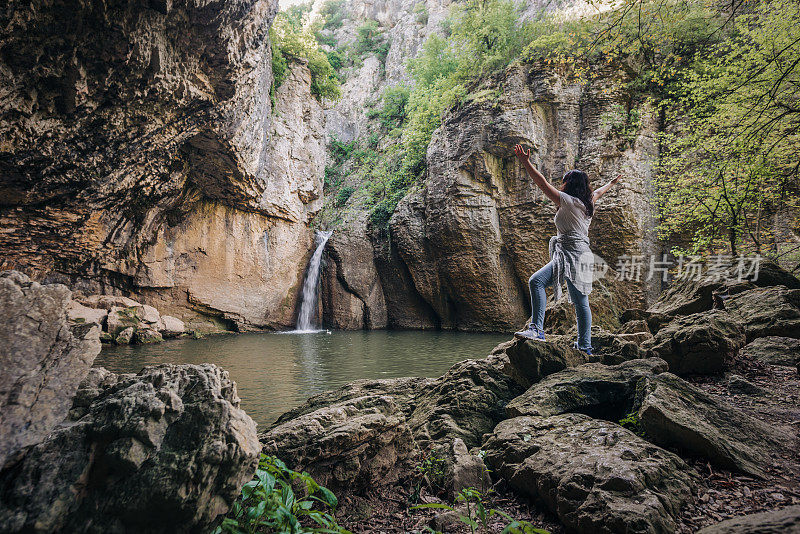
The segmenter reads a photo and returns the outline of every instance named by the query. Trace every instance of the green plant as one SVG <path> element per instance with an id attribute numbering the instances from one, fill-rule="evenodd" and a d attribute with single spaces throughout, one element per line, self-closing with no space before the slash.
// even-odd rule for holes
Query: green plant
<path id="1" fill-rule="evenodd" d="M 444 489 L 444 485 L 446 472 L 446 464 L 445 460 L 437 457 L 432 453 L 423 456 L 420 462 L 415 466 L 415 470 L 416 477 L 412 493 L 409 499 L 412 503 L 418 502 L 421 489 L 425 486 L 434 493 L 438 493 Z"/>
<path id="2" fill-rule="evenodd" d="M 320 98 L 337 99 L 340 95 L 340 80 L 336 69 L 331 65 L 329 53 L 323 51 L 318 40 L 319 30 L 315 25 L 310 23 L 308 17 L 310 5 L 302 4 L 278 13 L 270 30 L 270 39 L 272 46 L 273 83 L 270 93 L 273 99 L 275 90 L 284 82 L 288 68 L 289 58 L 306 58 L 311 75 L 311 93 Z"/>
<path id="3" fill-rule="evenodd" d="M 631 144 L 635 139 L 638 131 L 641 125 L 641 115 L 637 108 L 626 109 L 622 104 L 614 104 L 610 109 L 601 116 L 601 122 L 609 131 L 609 135 L 617 137 Z"/>
<path id="4" fill-rule="evenodd" d="M 355 190 L 355 188 L 351 186 L 344 186 L 339 189 L 335 198 L 335 205 L 338 207 L 344 206 L 348 199 L 351 197 Z"/>
<path id="5" fill-rule="evenodd" d="M 376 20 L 367 20 L 357 28 L 354 47 L 355 52 L 358 56 L 363 57 L 370 53 L 383 54 L 383 59 L 388 51 L 388 45 L 384 34 Z"/>
<path id="6" fill-rule="evenodd" d="M 422 25 L 427 24 L 429 17 L 429 13 L 426 5 L 423 0 L 423 2 L 416 3 L 414 7 L 414 11 L 416 22 Z"/>
<path id="7" fill-rule="evenodd" d="M 266 529 L 272 531 L 293 534 L 317 532 L 322 533 L 350 533 L 338 525 L 333 515 L 338 502 L 335 496 L 331 491 L 315 482 L 306 472 L 301 473 L 291 470 L 278 458 L 262 454 L 253 480 L 244 485 L 240 499 L 235 502 L 227 516 L 216 530 L 214 534 L 231 534 L 252 533 Z M 303 489 L 305 496 L 296 495 L 294 487 L 299 486 Z M 303 521 L 310 524 L 318 525 L 314 527 L 303 526 Z"/>
<path id="8" fill-rule="evenodd" d="M 536 528 L 529 522 L 515 519 L 505 512 L 491 508 L 487 508 L 484 499 L 492 490 L 485 493 L 479 491 L 471 487 L 462 489 L 456 497 L 455 504 L 464 503 L 466 510 L 466 515 L 459 513 L 456 508 L 442 503 L 429 503 L 411 507 L 410 510 L 423 509 L 442 509 L 458 513 L 460 521 L 468 525 L 473 534 L 481 530 L 489 531 L 489 520 L 497 514 L 510 522 L 503 528 L 502 534 L 550 534 L 545 530 Z"/>
<path id="9" fill-rule="evenodd" d="M 373 109 L 368 114 L 368 118 L 377 118 L 382 126 L 388 129 L 401 126 L 407 118 L 406 105 L 408 101 L 411 90 L 405 85 L 400 85 L 386 88 L 381 95 L 381 99 L 382 105 L 380 109 Z"/>
<path id="10" fill-rule="evenodd" d="M 631 412 L 618 421 L 621 426 L 628 429 L 632 431 L 636 434 L 642 436 L 644 432 L 643 431 L 640 420 L 638 416 L 637 412 Z"/>
<path id="11" fill-rule="evenodd" d="M 328 0 L 323 5 L 320 11 L 321 16 L 324 18 L 323 29 L 328 30 L 334 30 L 340 28 L 343 24 L 343 22 L 346 17 L 345 0 Z"/>

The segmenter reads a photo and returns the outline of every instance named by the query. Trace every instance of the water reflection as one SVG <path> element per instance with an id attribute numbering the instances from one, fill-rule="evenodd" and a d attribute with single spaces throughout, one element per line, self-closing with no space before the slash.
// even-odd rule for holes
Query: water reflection
<path id="1" fill-rule="evenodd" d="M 182 339 L 149 346 L 105 347 L 95 363 L 115 372 L 138 372 L 143 366 L 161 363 L 214 363 L 228 370 L 237 384 L 243 407 L 261 428 L 272 422 L 282 413 L 302 403 L 309 396 L 334 388 L 359 378 L 391 378 L 405 376 L 439 376 L 454 363 L 465 359 L 485 356 L 497 344 L 510 338 L 504 334 L 477 334 L 442 332 L 391 331 L 326 332 L 288 335 L 263 333 L 210 337 L 202 340 Z"/>

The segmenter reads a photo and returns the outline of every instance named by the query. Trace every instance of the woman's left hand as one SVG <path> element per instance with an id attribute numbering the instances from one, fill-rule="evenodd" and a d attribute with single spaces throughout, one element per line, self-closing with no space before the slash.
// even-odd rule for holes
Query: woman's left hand
<path id="1" fill-rule="evenodd" d="M 516 155 L 520 160 L 524 161 L 529 159 L 531 154 L 531 149 L 530 149 L 526 152 L 523 148 L 521 144 L 517 144 L 514 148 L 514 151 Z"/>

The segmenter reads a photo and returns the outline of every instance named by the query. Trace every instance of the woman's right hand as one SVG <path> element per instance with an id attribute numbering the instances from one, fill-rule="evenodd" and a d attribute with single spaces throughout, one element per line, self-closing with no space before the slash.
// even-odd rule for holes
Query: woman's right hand
<path id="1" fill-rule="evenodd" d="M 531 154 L 531 148 L 526 152 L 523 148 L 521 144 L 517 144 L 514 148 L 515 155 L 523 162 L 529 159 Z"/>

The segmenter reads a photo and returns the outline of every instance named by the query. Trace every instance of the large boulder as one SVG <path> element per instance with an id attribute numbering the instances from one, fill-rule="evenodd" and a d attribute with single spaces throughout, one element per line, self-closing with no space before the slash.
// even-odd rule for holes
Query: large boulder
<path id="1" fill-rule="evenodd" d="M 259 436 L 266 450 L 276 453 L 296 469 L 306 469 L 333 487 L 345 487 L 351 492 L 396 480 L 398 469 L 410 457 L 412 441 L 420 449 L 431 452 L 446 462 L 448 471 L 453 474 L 460 458 L 461 447 L 455 445 L 459 440 L 467 449 L 479 445 L 484 434 L 489 433 L 505 416 L 505 405 L 524 390 L 513 377 L 519 373 L 509 372 L 510 362 L 501 351 L 483 359 L 461 361 L 437 379 L 411 378 L 388 380 L 355 381 L 339 389 L 312 397 L 303 405 L 281 416 L 271 429 Z"/>
<path id="2" fill-rule="evenodd" d="M 774 286 L 776 287 L 759 288 L 739 293 L 731 296 L 724 301 L 725 308 L 733 316 L 743 323 L 748 341 L 761 337 L 772 336 L 780 336 L 796 338 L 800 338 L 800 289 L 788 289 L 784 286 Z"/>
<path id="3" fill-rule="evenodd" d="M 516 490 L 542 503 L 559 518 L 569 532 L 592 534 L 615 533 L 667 533 L 677 531 L 676 521 L 682 505 L 693 498 L 697 475 L 677 456 L 649 443 L 628 430 L 607 421 L 596 420 L 581 414 L 566 414 L 550 417 L 518 417 L 501 422 L 483 446 L 487 464 Z"/>
<path id="4" fill-rule="evenodd" d="M 794 338 L 775 336 L 758 338 L 750 342 L 740 351 L 739 356 L 744 360 L 752 360 L 774 365 L 791 366 L 795 366 L 800 365 L 800 339 Z"/>
<path id="5" fill-rule="evenodd" d="M 729 293 L 735 293 L 755 287 L 770 287 L 782 285 L 792 289 L 800 289 L 800 280 L 773 262 L 763 261 L 759 264 L 757 272 L 749 273 L 744 269 L 740 273 L 736 267 L 727 271 L 721 271 L 695 277 L 690 276 L 676 280 L 672 283 L 671 287 L 662 293 L 657 300 L 648 310 L 652 313 L 672 315 L 687 315 L 709 310 L 715 307 L 715 296 L 720 295 L 723 300 Z"/>
<path id="6" fill-rule="evenodd" d="M 624 311 L 620 316 L 621 329 L 623 328 L 630 322 L 637 322 L 642 321 L 646 323 L 649 331 L 653 334 L 657 333 L 661 328 L 673 320 L 673 316 L 668 315 L 663 313 L 653 312 L 637 308 L 632 308 Z"/>
<path id="7" fill-rule="evenodd" d="M 670 371 L 677 374 L 710 374 L 721 373 L 728 363 L 745 343 L 745 332 L 741 324 L 730 314 L 723 310 L 711 310 L 686 316 L 678 316 L 670 323 L 659 330 L 652 339 L 644 342 L 641 347 L 647 351 L 648 356 L 661 358 L 667 361 Z"/>
<path id="8" fill-rule="evenodd" d="M 763 476 L 765 467 L 771 463 L 771 456 L 781 451 L 785 439 L 774 427 L 707 393 L 671 373 L 664 373 L 645 377 L 639 387 L 636 403 L 636 420 L 639 428 L 650 441 L 665 447 L 673 447 L 693 455 L 703 457 L 723 469 L 734 469 L 757 476 Z"/>
<path id="9" fill-rule="evenodd" d="M 73 300 L 67 305 L 67 314 L 69 319 L 74 323 L 94 323 L 101 327 L 104 325 L 106 318 L 108 314 L 107 310 L 91 308 L 83 305 L 78 302 Z"/>
<path id="10" fill-rule="evenodd" d="M 618 420 L 631 411 L 636 394 L 636 387 L 640 379 L 667 370 L 667 363 L 658 357 L 649 359 L 633 360 L 614 366 L 608 366 L 597 363 L 591 363 L 564 370 L 546 377 L 509 403 L 505 410 L 509 417 L 526 416 L 550 416 L 573 412 L 578 412 L 600 418 Z"/>
<path id="11" fill-rule="evenodd" d="M 196 365 L 163 365 L 146 368 L 137 375 L 112 376 L 96 372 L 87 383 L 75 415 L 79 418 L 59 426 L 43 441 L 30 449 L 18 463 L 0 472 L 0 487 L 3 497 L 0 507 L 0 530 L 4 532 L 197 532 L 209 529 L 219 515 L 224 514 L 239 494 L 241 487 L 254 474 L 260 450 L 254 423 L 240 408 L 235 386 L 226 372 L 211 364 Z"/>
<path id="12" fill-rule="evenodd" d="M 100 350 L 99 328 L 94 322 L 70 323 L 66 311 L 70 304 L 71 293 L 63 284 L 42 285 L 15 271 L 0 272 L 0 381 L 0 470 L 24 447 L 38 443 L 59 423 L 66 417 L 72 398 Z"/>
<path id="13" fill-rule="evenodd" d="M 570 367 L 574 367 L 588 362 L 585 352 L 573 348 L 571 339 L 565 336 L 548 336 L 547 341 L 516 340 L 504 347 L 503 351 L 509 360 L 512 370 L 517 373 L 516 379 L 526 388 L 549 375 Z"/>
<path id="14" fill-rule="evenodd" d="M 143 309 L 138 305 L 127 307 L 112 306 L 108 312 L 106 322 L 107 324 L 106 331 L 113 336 L 115 336 L 127 328 L 132 328 L 136 330 L 139 328 L 144 328 L 145 324 L 143 320 Z"/>
<path id="15" fill-rule="evenodd" d="M 404 466 L 408 463 L 413 447 L 412 435 L 401 406 L 388 395 L 366 394 L 360 397 L 350 398 L 324 406 L 274 427 L 260 436 L 265 453 L 277 455 L 295 470 L 306 470 L 319 482 L 334 490 L 343 488 L 353 492 L 396 481 Z"/>
<path id="16" fill-rule="evenodd" d="M 800 504 L 776 510 L 772 510 L 728 519 L 701 529 L 696 534 L 800 534 Z"/>
<path id="17" fill-rule="evenodd" d="M 186 332 L 186 328 L 184 322 L 177 318 L 167 315 L 161 315 L 161 322 L 159 325 L 159 330 L 163 337 L 176 337 Z"/>
<path id="18" fill-rule="evenodd" d="M 415 405 L 409 420 L 417 444 L 424 449 L 436 449 L 441 455 L 449 456 L 454 438 L 461 438 L 469 448 L 479 445 L 483 435 L 491 431 L 498 422 L 505 418 L 505 405 L 524 390 L 508 372 L 508 359 L 502 354 L 493 354 L 484 359 L 466 360 L 456 364 L 442 376 L 418 393 L 414 401 Z"/>

